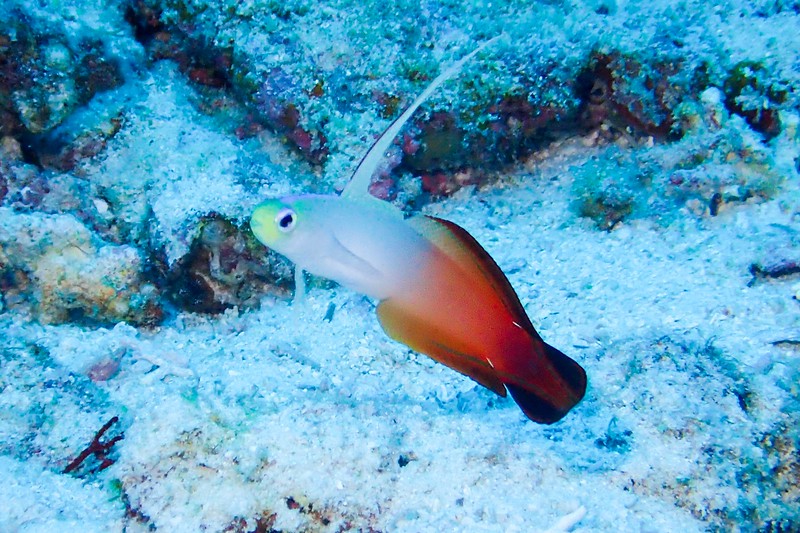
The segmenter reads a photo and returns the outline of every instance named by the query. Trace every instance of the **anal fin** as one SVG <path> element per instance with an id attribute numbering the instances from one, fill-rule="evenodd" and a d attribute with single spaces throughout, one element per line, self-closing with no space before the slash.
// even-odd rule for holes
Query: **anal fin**
<path id="1" fill-rule="evenodd" d="M 400 305 L 389 299 L 381 302 L 377 308 L 378 317 L 382 327 L 389 337 L 408 346 L 414 350 L 427 355 L 439 362 L 469 377 L 478 383 L 503 397 L 507 394 L 504 384 L 488 361 L 461 352 L 436 341 L 437 333 L 431 326 L 408 312 Z"/>

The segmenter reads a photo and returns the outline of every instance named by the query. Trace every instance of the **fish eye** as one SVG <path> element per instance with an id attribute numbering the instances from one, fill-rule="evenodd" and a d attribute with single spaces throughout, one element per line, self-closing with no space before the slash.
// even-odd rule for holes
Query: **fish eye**
<path id="1" fill-rule="evenodd" d="M 277 224 L 280 231 L 286 233 L 290 231 L 294 228 L 296 221 L 296 214 L 292 209 L 288 208 L 284 208 L 278 212 L 275 218 Z"/>

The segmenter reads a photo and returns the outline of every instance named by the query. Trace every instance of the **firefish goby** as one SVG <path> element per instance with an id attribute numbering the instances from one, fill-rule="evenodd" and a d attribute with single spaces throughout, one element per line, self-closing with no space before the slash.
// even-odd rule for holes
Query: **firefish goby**
<path id="1" fill-rule="evenodd" d="M 587 381 L 584 369 L 572 359 L 545 343 L 535 330 L 511 284 L 492 258 L 466 230 L 447 220 L 419 214 L 406 220 L 399 209 L 368 194 L 369 182 L 387 148 L 420 104 L 440 85 L 462 68 L 463 64 L 485 47 L 491 40 L 441 73 L 374 143 L 361 162 L 341 195 L 300 195 L 268 200 L 255 207 L 249 225 L 259 241 L 296 263 L 297 293 L 302 291 L 303 270 L 329 279 L 377 300 L 377 315 L 382 328 L 390 337 L 467 376 L 504 398 L 509 392 L 526 416 L 535 422 L 550 424 L 559 420 L 584 397 Z"/>

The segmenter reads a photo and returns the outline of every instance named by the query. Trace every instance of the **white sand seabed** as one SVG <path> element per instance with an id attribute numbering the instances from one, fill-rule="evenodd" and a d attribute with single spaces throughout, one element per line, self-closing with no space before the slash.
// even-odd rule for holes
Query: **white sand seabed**
<path id="1" fill-rule="evenodd" d="M 10 343 L 34 342 L 50 351 L 50 373 L 78 376 L 109 354 L 120 360 L 120 374 L 97 385 L 107 399 L 98 412 L 85 407 L 49 405 L 45 444 L 60 442 L 65 463 L 113 413 L 121 415 L 125 438 L 117 444 L 118 462 L 81 490 L 72 482 L 51 482 L 53 464 L 3 462 L 4 477 L 23 490 L 6 490 L 8 530 L 40 531 L 75 523 L 123 528 L 123 505 L 110 487 L 124 493 L 127 505 L 160 529 L 175 531 L 222 530 L 240 518 L 252 531 L 260 515 L 272 516 L 270 526 L 280 530 L 357 528 L 399 531 L 529 531 L 557 526 L 561 517 L 587 510 L 573 530 L 704 531 L 703 510 L 735 508 L 742 495 L 735 479 L 746 458 L 759 455 L 753 440 L 779 420 L 790 397 L 781 385 L 797 370 L 796 353 L 770 343 L 796 336 L 800 307 L 795 299 L 796 281 L 762 281 L 748 288 L 749 265 L 796 239 L 797 193 L 786 193 L 767 203 L 727 207 L 715 218 L 688 217 L 663 227 L 648 221 L 637 221 L 600 233 L 568 209 L 568 166 L 557 163 L 484 190 L 463 190 L 450 201 L 429 207 L 429 213 L 453 220 L 472 232 L 505 270 L 541 335 L 585 366 L 591 383 L 585 400 L 560 423 L 549 427 L 530 423 L 511 400 L 501 400 L 464 377 L 386 338 L 376 321 L 373 302 L 344 289 L 312 290 L 305 304 L 265 301 L 261 310 L 206 318 L 187 314 L 153 332 L 120 325 L 111 330 L 35 325 L 5 314 L 4 325 Z M 733 389 L 744 380 L 754 399 L 751 413 L 742 410 Z M 36 496 L 44 482 L 53 495 L 46 513 Z M 31 388 L 29 403 L 47 403 L 42 388 Z M 337 307 L 331 322 L 322 320 L 331 302 Z M 6 382 L 4 409 L 15 407 Z M 616 445 L 608 445 L 608 435 L 622 438 Z M 709 449 L 726 451 L 711 458 Z"/>
<path id="2" fill-rule="evenodd" d="M 409 72 L 433 74 L 487 36 L 508 33 L 507 42 L 432 97 L 430 110 L 469 110 L 484 85 L 494 95 L 530 91 L 531 105 L 572 109 L 574 82 L 595 53 L 617 55 L 631 66 L 614 72 L 622 100 L 654 106 L 647 72 L 677 85 L 680 109 L 668 108 L 676 121 L 695 122 L 680 141 L 611 151 L 577 139 L 555 146 L 482 189 L 466 188 L 424 211 L 459 223 L 477 238 L 505 271 L 542 338 L 582 364 L 590 378 L 586 399 L 552 427 L 530 423 L 511 399 L 502 399 L 453 371 L 387 338 L 376 321 L 374 302 L 344 289 L 313 286 L 303 304 L 265 298 L 259 310 L 231 310 L 219 316 L 179 314 L 154 330 L 119 324 L 111 329 L 40 324 L 3 296 L 0 317 L 0 532 L 258 531 L 531 532 L 797 531 L 798 509 L 800 278 L 752 279 L 751 265 L 798 261 L 798 55 L 797 7 L 787 2 L 537 2 L 473 3 L 277 2 L 217 0 L 166 1 L 162 19 L 171 31 L 233 50 L 238 74 L 256 81 L 278 69 L 291 81 L 303 120 L 326 135 L 331 158 L 315 174 L 271 132 L 242 141 L 199 109 L 200 93 L 173 61 L 153 61 L 125 17 L 126 2 L 9 0 L 0 4 L 4 26 L 30 21 L 32 33 L 58 51 L 96 40 L 124 73 L 125 83 L 78 109 L 60 128 L 76 135 L 92 130 L 81 123 L 125 119 L 102 153 L 78 162 L 75 178 L 95 185 L 98 220 L 129 224 L 135 236 L 146 228 L 171 265 L 187 254 L 202 218 L 212 212 L 242 223 L 261 197 L 343 185 L 368 143 L 390 121 L 375 95 L 413 96 L 420 84 Z M 665 194 L 671 171 L 680 170 L 703 190 L 670 190 L 695 197 L 683 206 L 673 198 L 641 208 L 611 231 L 601 231 L 572 204 L 588 183 L 596 194 L 608 192 L 597 168 L 609 173 L 612 186 L 635 188 L 640 164 L 648 166 L 649 195 Z M 108 452 L 112 466 L 91 474 L 92 460 L 71 475 L 62 471 L 115 415 L 120 418 L 99 441 L 125 434 Z M 66 240 L 90 231 L 71 212 L 59 217 L 32 210 L 15 221 L 39 219 L 42 239 Z M 781 134 L 767 143 L 723 102 L 728 95 L 745 111 L 780 109 Z M 710 216 L 703 201 L 717 189 L 725 194 L 718 216 Z M 50 109 L 31 96 L 23 102 L 42 112 Z M 681 96 L 681 90 L 704 86 L 702 95 Z M 312 93 L 319 79 L 327 82 L 322 98 Z M 46 244 L 27 247 L 36 255 Z"/>

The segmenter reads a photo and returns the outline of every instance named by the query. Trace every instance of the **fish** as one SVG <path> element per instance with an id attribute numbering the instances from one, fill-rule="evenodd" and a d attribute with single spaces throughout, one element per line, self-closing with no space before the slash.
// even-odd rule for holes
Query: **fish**
<path id="1" fill-rule="evenodd" d="M 418 107 L 445 81 L 460 71 L 465 63 L 491 43 L 493 38 L 443 71 L 378 138 L 364 156 L 341 195 L 303 194 L 265 200 L 256 206 L 250 218 L 251 231 L 261 243 L 295 263 L 296 298 L 304 292 L 303 271 L 326 278 L 377 301 L 377 321 L 389 337 L 465 375 L 503 398 L 509 394 L 531 421 L 549 425 L 560 420 L 584 397 L 587 385 L 586 372 L 577 362 L 542 340 L 508 279 L 486 250 L 464 228 L 449 220 L 420 214 L 406 219 L 398 207 L 369 195 L 368 186 L 386 150 Z"/>

